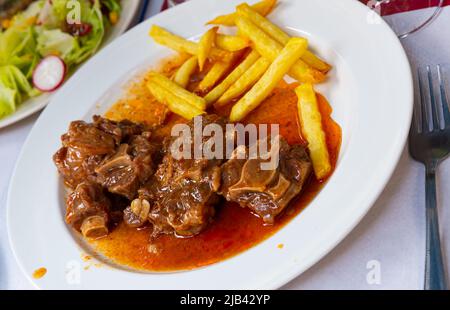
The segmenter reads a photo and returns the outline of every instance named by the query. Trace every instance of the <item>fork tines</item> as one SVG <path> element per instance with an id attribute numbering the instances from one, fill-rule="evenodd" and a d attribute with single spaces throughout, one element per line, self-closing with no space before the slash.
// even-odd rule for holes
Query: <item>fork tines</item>
<path id="1" fill-rule="evenodd" d="M 446 85 L 449 81 L 450 66 L 446 65 L 438 65 L 433 67 L 429 66 L 421 67 L 417 70 L 418 80 L 418 88 L 419 90 L 415 108 L 415 116 L 413 120 L 413 126 L 417 128 L 419 132 L 429 132 L 442 130 L 450 126 L 450 114 L 446 89 Z"/>

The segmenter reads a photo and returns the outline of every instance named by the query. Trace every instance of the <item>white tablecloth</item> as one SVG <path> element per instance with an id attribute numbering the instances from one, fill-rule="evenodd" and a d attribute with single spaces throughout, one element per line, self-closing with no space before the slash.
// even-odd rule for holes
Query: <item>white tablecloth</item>
<path id="1" fill-rule="evenodd" d="M 402 157 L 388 185 L 369 213 L 348 237 L 322 260 L 303 274 L 282 288 L 288 289 L 420 289 L 423 285 L 425 235 L 424 206 L 424 169 L 420 164 L 413 162 L 405 149 Z M 11 252 L 6 231 L 6 199 L 8 184 L 16 159 L 27 136 L 39 114 L 36 114 L 21 122 L 0 131 L 0 289 L 29 289 L 33 287 L 21 272 Z M 413 70 L 419 65 L 427 64 L 450 63 L 450 30 L 448 26 L 450 21 L 450 8 L 446 8 L 435 23 L 423 31 L 406 39 L 403 43 L 409 57 Z M 450 269 L 450 190 L 450 159 L 439 168 L 438 196 L 440 207 L 441 238 L 446 258 L 446 265 Z M 425 14 L 424 10 L 399 14 L 392 17 L 410 22 Z M 151 0 L 146 16 L 151 16 L 159 11 L 163 0 Z M 372 173 L 369 166 L 366 173 Z"/>

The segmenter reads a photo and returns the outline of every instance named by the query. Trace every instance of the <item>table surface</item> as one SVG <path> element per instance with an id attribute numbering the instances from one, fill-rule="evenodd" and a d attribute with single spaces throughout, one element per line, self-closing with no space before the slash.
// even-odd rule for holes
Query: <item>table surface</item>
<path id="1" fill-rule="evenodd" d="M 283 287 L 285 289 L 421 289 L 423 285 L 423 278 L 425 247 L 424 170 L 422 166 L 411 159 L 405 147 L 404 152 L 392 177 L 384 191 L 368 214 L 354 230 L 331 252 L 313 267 Z M 0 131 L 0 162 L 2 166 L 0 172 L 0 289 L 29 289 L 34 288 L 22 273 L 13 256 L 9 245 L 6 228 L 6 196 L 9 182 L 17 157 L 24 142 L 39 114 L 38 113 L 22 121 Z M 446 8 L 432 25 L 421 32 L 402 41 L 413 69 L 420 65 L 428 64 L 449 63 L 450 47 L 450 30 L 447 25 L 450 20 L 450 8 Z M 438 175 L 438 197 L 440 208 L 441 239 L 447 267 L 450 268 L 450 191 L 444 189 L 450 188 L 450 159 L 441 165 Z M 416 20 L 425 14 L 425 10 L 421 10 L 394 15 L 390 17 L 408 23 Z M 150 1 L 146 16 L 148 17 L 158 12 L 163 0 Z M 371 173 L 368 166 L 365 173 Z"/>

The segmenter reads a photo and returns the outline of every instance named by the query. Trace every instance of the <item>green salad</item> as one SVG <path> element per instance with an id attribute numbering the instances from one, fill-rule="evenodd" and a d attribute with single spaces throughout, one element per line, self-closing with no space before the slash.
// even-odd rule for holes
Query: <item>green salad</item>
<path id="1" fill-rule="evenodd" d="M 120 0 L 40 0 L 31 2 L 23 11 L 17 13 L 10 17 L 1 19 L 0 28 L 0 118 L 12 114 L 25 99 L 39 95 L 41 91 L 33 85 L 32 78 L 35 69 L 42 59 L 49 56 L 57 56 L 64 62 L 66 70 L 70 71 L 94 53 L 99 47 L 108 28 L 117 22 L 121 11 Z"/>

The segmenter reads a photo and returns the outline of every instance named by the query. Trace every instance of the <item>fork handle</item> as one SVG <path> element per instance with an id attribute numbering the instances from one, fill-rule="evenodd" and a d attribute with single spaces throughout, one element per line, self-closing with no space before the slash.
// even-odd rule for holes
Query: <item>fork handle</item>
<path id="1" fill-rule="evenodd" d="M 436 180 L 435 167 L 427 167 L 426 170 L 426 250 L 425 273 L 424 290 L 446 290 L 447 286 L 446 281 L 440 242 L 437 205 L 436 198 Z"/>

